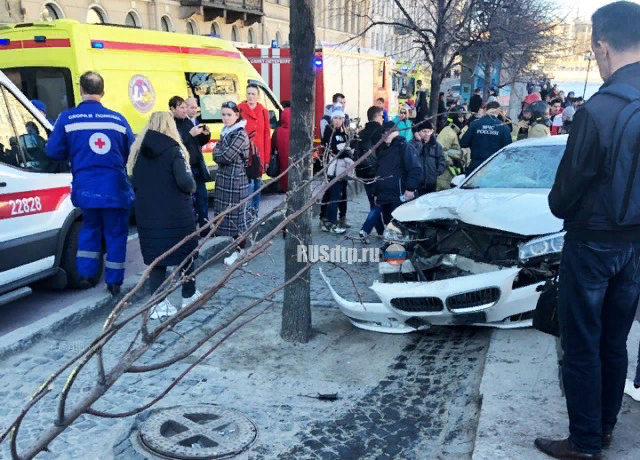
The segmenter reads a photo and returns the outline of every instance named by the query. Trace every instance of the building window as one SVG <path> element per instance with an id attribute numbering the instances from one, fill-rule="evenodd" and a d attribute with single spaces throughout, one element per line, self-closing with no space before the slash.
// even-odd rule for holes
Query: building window
<path id="1" fill-rule="evenodd" d="M 221 36 L 221 32 L 219 24 L 216 22 L 212 22 L 211 29 L 211 34 L 212 36 L 220 38 Z"/>
<path id="2" fill-rule="evenodd" d="M 102 24 L 107 23 L 107 19 L 106 14 L 100 7 L 94 6 L 89 9 L 86 18 L 86 22 L 89 24 Z"/>
<path id="3" fill-rule="evenodd" d="M 188 20 L 186 24 L 186 33 L 192 35 L 196 35 L 198 34 L 198 30 L 197 25 L 194 20 Z"/>
<path id="4" fill-rule="evenodd" d="M 251 44 L 256 44 L 255 35 L 254 31 L 250 28 L 248 31 L 248 43 Z"/>
<path id="5" fill-rule="evenodd" d="M 238 30 L 236 26 L 235 25 L 232 27 L 231 36 L 231 41 L 236 42 L 240 41 L 239 40 L 238 34 Z"/>
<path id="6" fill-rule="evenodd" d="M 279 47 L 282 46 L 282 39 L 280 31 L 277 31 L 275 35 L 275 39 Z"/>
<path id="7" fill-rule="evenodd" d="M 51 3 L 46 3 L 41 12 L 41 19 L 45 21 L 50 21 L 64 18 L 64 15 L 59 7 L 55 4 Z"/>
<path id="8" fill-rule="evenodd" d="M 172 32 L 173 30 L 173 26 L 170 18 L 166 15 L 163 15 L 161 19 L 161 30 L 165 32 Z"/>
<path id="9" fill-rule="evenodd" d="M 127 15 L 125 21 L 125 25 L 132 27 L 135 27 L 140 28 L 141 26 L 141 21 L 139 15 L 134 11 L 130 11 Z"/>

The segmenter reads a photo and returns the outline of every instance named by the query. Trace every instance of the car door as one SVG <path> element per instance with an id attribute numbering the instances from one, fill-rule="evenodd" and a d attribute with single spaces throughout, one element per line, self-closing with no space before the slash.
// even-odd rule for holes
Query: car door
<path id="1" fill-rule="evenodd" d="M 48 135 L 48 127 L 34 114 L 34 110 L 23 95 L 0 74 L 0 255 L 0 288 L 5 285 L 52 269 L 55 263 L 56 251 L 64 221 L 73 209 L 70 200 L 71 174 L 50 172 L 64 167 L 48 160 L 45 151 Z"/>

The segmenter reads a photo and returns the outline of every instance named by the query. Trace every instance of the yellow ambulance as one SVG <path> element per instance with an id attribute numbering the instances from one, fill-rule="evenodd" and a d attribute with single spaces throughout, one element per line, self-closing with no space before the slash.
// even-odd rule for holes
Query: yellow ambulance
<path id="1" fill-rule="evenodd" d="M 229 42 L 216 38 L 146 30 L 124 26 L 97 24 L 82 24 L 72 20 L 51 21 L 0 26 L 0 69 L 30 100 L 37 99 L 45 103 L 49 120 L 55 120 L 60 112 L 76 105 L 81 101 L 79 79 L 84 72 L 90 70 L 99 72 L 105 80 L 104 106 L 124 114 L 135 133 L 139 132 L 154 111 L 167 111 L 169 98 L 176 95 L 186 98 L 195 97 L 200 104 L 202 122 L 208 125 L 212 134 L 212 141 L 202 150 L 213 177 L 216 167 L 211 153 L 222 127 L 221 104 L 226 101 L 242 102 L 245 98 L 247 84 L 255 82 L 261 89 L 261 103 L 270 111 L 272 127 L 277 123 L 281 109 L 280 104 L 260 75 L 244 56 Z M 215 183 L 210 183 L 206 186 L 211 192 Z"/>

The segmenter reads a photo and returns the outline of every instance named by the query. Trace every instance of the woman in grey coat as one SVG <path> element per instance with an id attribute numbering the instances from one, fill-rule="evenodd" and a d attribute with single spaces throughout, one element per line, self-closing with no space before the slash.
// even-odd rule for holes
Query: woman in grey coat
<path id="1" fill-rule="evenodd" d="M 222 104 L 222 118 L 224 125 L 214 153 L 214 159 L 218 166 L 216 177 L 214 212 L 216 216 L 224 212 L 229 208 L 237 205 L 248 196 L 248 180 L 246 175 L 249 153 L 249 138 L 245 129 L 246 123 L 242 118 L 237 105 L 230 101 Z M 217 235 L 237 237 L 248 229 L 250 221 L 250 215 L 246 202 L 243 205 L 227 214 L 217 230 Z M 244 255 L 245 241 L 238 243 L 237 251 L 225 260 L 225 265 L 231 265 L 240 257 Z"/>

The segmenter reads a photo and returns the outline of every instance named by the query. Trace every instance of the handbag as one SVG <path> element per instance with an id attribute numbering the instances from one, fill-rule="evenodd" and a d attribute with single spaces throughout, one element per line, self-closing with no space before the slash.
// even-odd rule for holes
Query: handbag
<path id="1" fill-rule="evenodd" d="M 267 169 L 266 174 L 272 178 L 277 177 L 280 173 L 279 152 L 275 149 L 272 153 Z"/>
<path id="2" fill-rule="evenodd" d="M 255 134 L 256 133 L 251 133 L 249 141 L 249 150 L 248 165 L 246 168 L 246 175 L 249 180 L 253 180 L 261 178 L 262 174 L 262 168 L 260 156 L 255 145 L 252 140 Z"/>
<path id="3" fill-rule="evenodd" d="M 558 318 L 558 281 L 556 276 L 546 282 L 547 283 L 537 289 L 542 291 L 536 306 L 533 317 L 533 328 L 556 337 L 560 337 L 559 323 Z"/>

